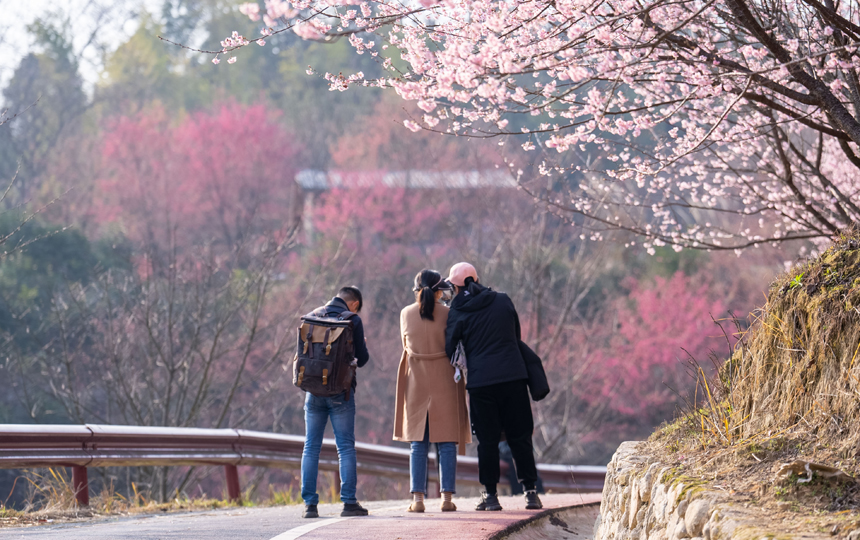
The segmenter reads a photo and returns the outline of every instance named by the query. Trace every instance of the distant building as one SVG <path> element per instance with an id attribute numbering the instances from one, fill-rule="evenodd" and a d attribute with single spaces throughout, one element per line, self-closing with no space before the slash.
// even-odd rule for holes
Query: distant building
<path id="1" fill-rule="evenodd" d="M 315 198 L 317 194 L 333 189 L 355 189 L 380 186 L 395 188 L 446 190 L 463 190 L 489 188 L 498 189 L 512 189 L 517 187 L 517 182 L 508 170 L 496 169 L 477 171 L 424 171 L 418 170 L 396 171 L 326 171 L 306 169 L 297 173 L 295 179 L 297 187 L 301 195 L 298 203 L 302 209 L 302 225 L 309 238 L 313 235 L 313 220 Z"/>
<path id="2" fill-rule="evenodd" d="M 335 188 L 351 189 L 381 185 L 394 188 L 434 189 L 517 188 L 516 181 L 509 172 L 501 169 L 478 171 L 422 171 L 418 170 L 398 171 L 325 171 L 306 169 L 296 174 L 296 181 L 300 188 L 306 192 L 323 191 Z"/>

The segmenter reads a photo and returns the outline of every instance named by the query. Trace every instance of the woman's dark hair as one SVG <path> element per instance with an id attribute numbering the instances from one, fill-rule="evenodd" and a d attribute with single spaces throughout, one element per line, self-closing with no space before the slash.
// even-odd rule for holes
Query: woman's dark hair
<path id="1" fill-rule="evenodd" d="M 421 318 L 432 321 L 434 308 L 436 301 L 435 294 L 443 283 L 442 277 L 440 273 L 434 270 L 428 269 L 424 269 L 416 275 L 413 290 L 416 294 L 419 305 L 419 313 Z"/>

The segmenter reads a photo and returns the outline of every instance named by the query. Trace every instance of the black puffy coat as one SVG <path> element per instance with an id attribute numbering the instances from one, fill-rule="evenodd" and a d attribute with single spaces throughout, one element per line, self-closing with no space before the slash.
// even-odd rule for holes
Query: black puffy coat
<path id="1" fill-rule="evenodd" d="M 518 315 L 510 298 L 504 293 L 497 292 L 476 283 L 471 283 L 454 298 L 451 304 L 446 331 L 446 352 L 450 359 L 453 355 L 459 341 L 463 342 L 467 368 L 467 389 L 475 388 L 513 381 L 527 379 L 528 375 L 518 345 L 521 333 Z"/>

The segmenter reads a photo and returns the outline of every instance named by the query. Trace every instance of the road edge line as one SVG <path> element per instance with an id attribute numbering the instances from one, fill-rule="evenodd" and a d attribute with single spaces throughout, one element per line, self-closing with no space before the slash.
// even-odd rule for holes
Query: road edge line
<path id="1" fill-rule="evenodd" d="M 299 526 L 288 530 L 273 537 L 269 540 L 294 540 L 312 531 L 321 527 L 350 519 L 351 518 L 323 518 L 318 521 Z"/>
<path id="2" fill-rule="evenodd" d="M 312 531 L 324 526 L 340 522 L 357 517 L 365 517 L 363 516 L 352 516 L 350 517 L 320 518 L 320 521 L 310 523 L 293 528 L 283 532 L 268 540 L 294 540 Z M 399 504 L 373 509 L 372 512 L 392 510 L 403 508 L 403 504 Z"/>

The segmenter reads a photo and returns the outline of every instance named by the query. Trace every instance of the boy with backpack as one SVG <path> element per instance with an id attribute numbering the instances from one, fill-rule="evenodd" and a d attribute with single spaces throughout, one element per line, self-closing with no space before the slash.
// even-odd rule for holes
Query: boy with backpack
<path id="1" fill-rule="evenodd" d="M 364 366 L 369 361 L 362 321 L 358 314 L 362 306 L 362 295 L 357 287 L 342 287 L 331 301 L 302 318 L 293 375 L 294 384 L 307 392 L 304 408 L 305 413 L 306 435 L 301 462 L 302 484 L 302 498 L 305 504 L 304 518 L 318 518 L 317 475 L 323 436 L 327 421 L 331 419 L 338 453 L 341 484 L 340 495 L 344 504 L 341 516 L 366 516 L 369 512 L 359 504 L 356 498 L 357 477 L 354 427 L 355 423 L 355 368 Z"/>

